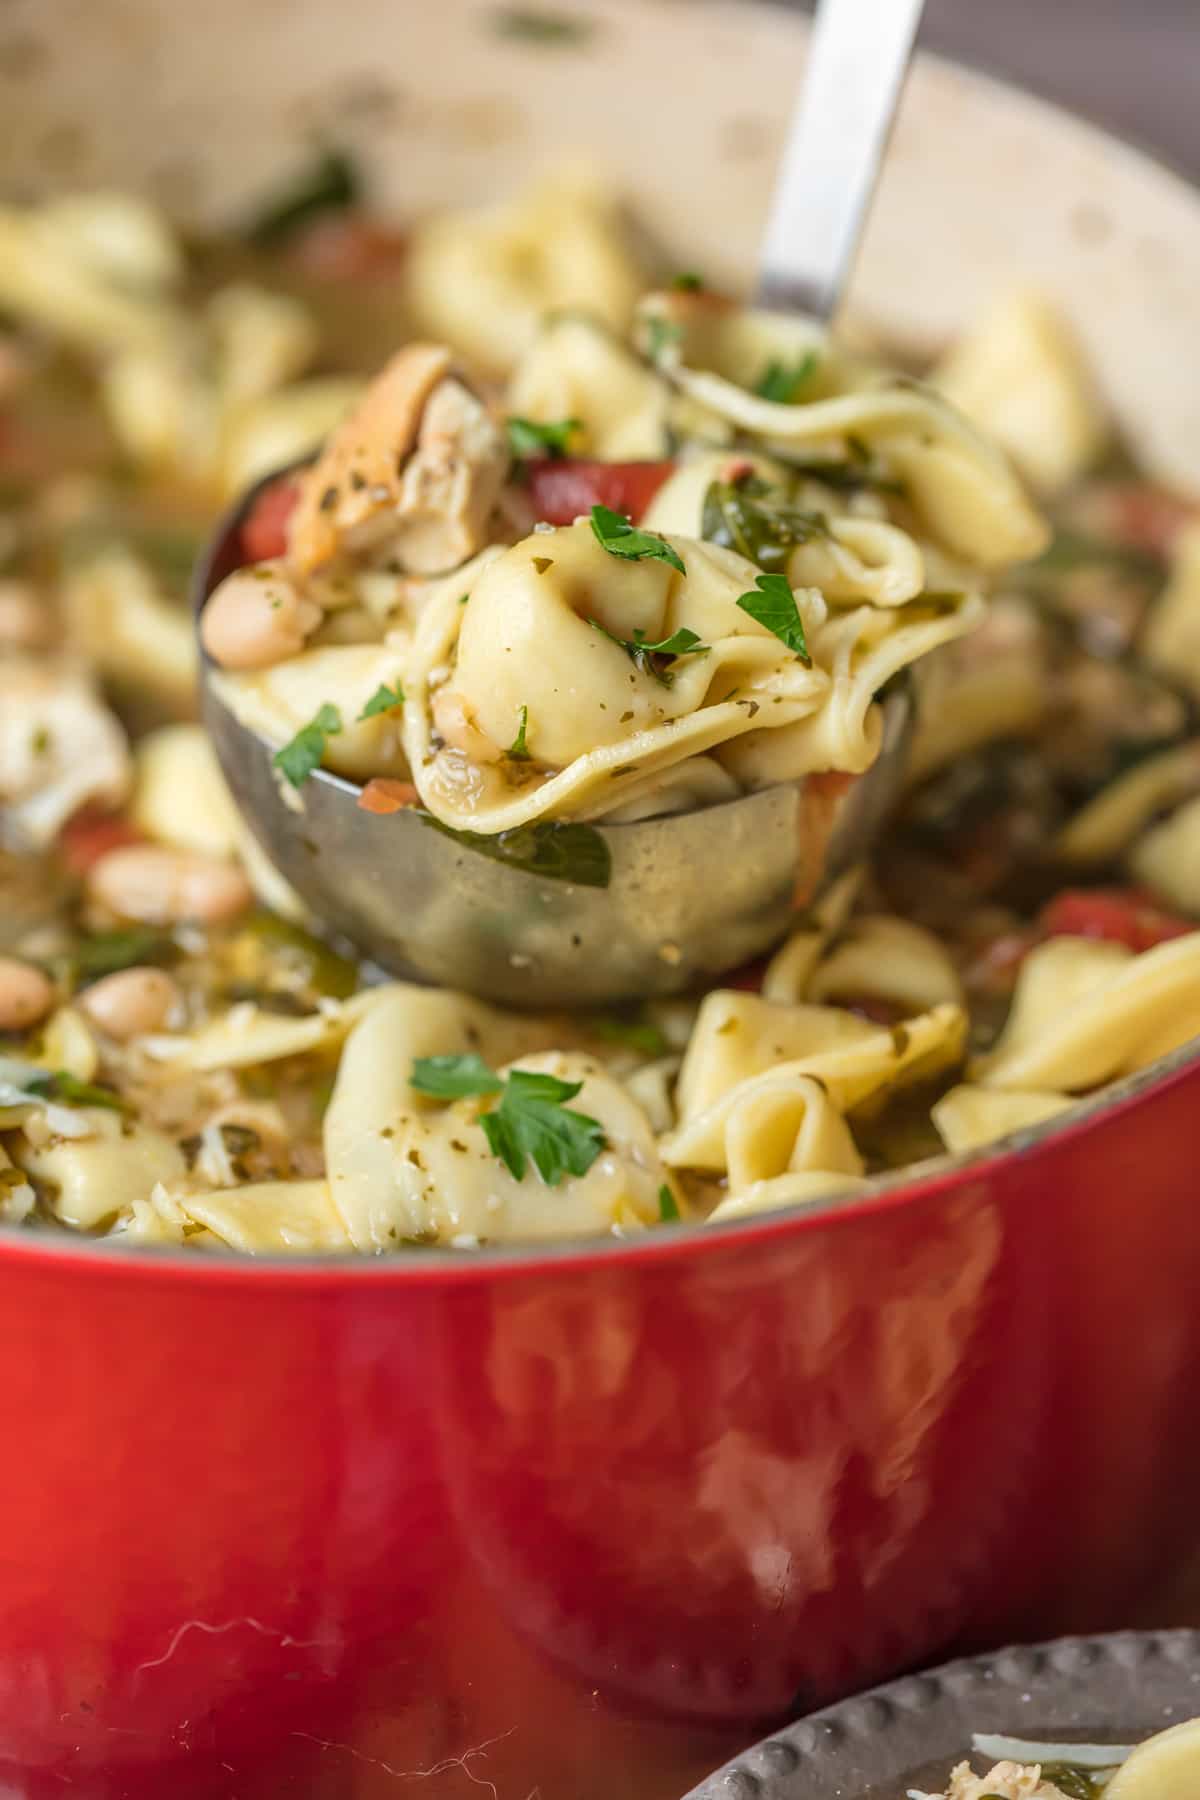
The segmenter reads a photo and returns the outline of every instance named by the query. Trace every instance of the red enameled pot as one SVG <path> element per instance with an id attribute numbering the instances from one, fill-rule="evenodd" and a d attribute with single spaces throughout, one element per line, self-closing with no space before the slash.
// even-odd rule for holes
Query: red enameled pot
<path id="1" fill-rule="evenodd" d="M 16 1232 L 0 1239 L 0 1792 L 107 1800 L 274 1800 L 283 1795 L 519 1800 L 669 1800 L 771 1719 L 959 1646 L 1163 1618 L 1200 1519 L 1200 1224 L 1194 1150 L 1200 1067 L 1188 1054 L 1010 1149 L 949 1165 L 851 1204 L 627 1243 L 325 1264 L 129 1252 Z M 590 30 L 556 46 L 495 35 L 476 5 L 397 10 L 385 0 L 164 9 L 154 0 L 37 9 L 15 0 L 42 64 L 6 101 L 13 176 L 45 179 L 49 145 L 76 131 L 66 180 L 146 181 L 214 216 L 290 160 L 298 129 L 339 121 L 397 207 L 498 191 L 564 142 L 602 153 L 688 267 L 712 234 L 714 276 L 748 260 L 802 41 L 796 20 L 747 6 L 679 9 L 608 0 L 574 7 Z M 1133 441 L 1159 472 L 1200 486 L 1200 397 L 1189 382 L 1200 275 L 1200 208 L 1183 183 L 1098 132 L 978 77 L 929 62 L 915 73 L 858 288 L 862 311 L 931 343 L 1022 273 L 1057 295 L 1079 320 Z"/>

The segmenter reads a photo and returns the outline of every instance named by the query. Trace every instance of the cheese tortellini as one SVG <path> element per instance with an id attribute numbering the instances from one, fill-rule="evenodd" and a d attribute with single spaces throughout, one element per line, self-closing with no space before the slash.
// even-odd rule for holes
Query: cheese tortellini
<path id="1" fill-rule="evenodd" d="M 734 1223 L 785 1208 L 847 1204 L 888 1171 L 1059 1128 L 1075 1105 L 1200 1036 L 1200 526 L 1187 502 L 1129 474 L 1096 473 L 1110 422 L 1067 323 L 1038 295 L 1005 298 L 921 383 L 810 321 L 732 303 L 687 276 L 651 294 L 615 197 L 588 176 L 557 176 L 510 203 L 414 222 L 404 242 L 362 219 L 314 219 L 310 192 L 269 251 L 193 249 L 151 208 L 112 194 L 0 209 L 0 382 L 21 468 L 0 523 L 0 1222 L 5 1230 L 48 1224 L 156 1252 L 381 1255 Z M 563 822 L 623 823 L 712 808 L 712 858 L 732 854 L 716 808 L 781 783 L 805 783 L 797 815 L 818 839 L 880 753 L 885 699 L 901 677 L 915 714 L 906 789 L 869 858 L 814 894 L 796 883 L 790 932 L 764 963 L 724 971 L 707 989 L 606 1013 L 532 1014 L 386 979 L 310 917 L 237 813 L 194 709 L 195 631 L 183 589 L 215 508 L 272 476 L 241 519 L 246 563 L 217 587 L 200 618 L 213 695 L 256 737 L 296 815 L 319 768 L 346 783 L 386 846 L 389 813 L 413 806 L 477 854 L 480 838 L 560 843 Z M 1054 542 L 1021 477 L 1054 508 Z"/>

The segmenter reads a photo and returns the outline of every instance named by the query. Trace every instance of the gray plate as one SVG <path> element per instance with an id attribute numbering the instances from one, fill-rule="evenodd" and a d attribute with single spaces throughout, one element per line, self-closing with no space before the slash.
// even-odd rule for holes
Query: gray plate
<path id="1" fill-rule="evenodd" d="M 972 1733 L 988 1732 L 1049 1741 L 1132 1742 L 1200 1713 L 1200 1631 L 1172 1630 L 1062 1639 L 1042 1646 L 1012 1648 L 899 1680 L 813 1714 L 756 1745 L 694 1788 L 685 1800 L 902 1800 L 909 1786 L 939 1793 L 952 1766 L 969 1754 Z"/>

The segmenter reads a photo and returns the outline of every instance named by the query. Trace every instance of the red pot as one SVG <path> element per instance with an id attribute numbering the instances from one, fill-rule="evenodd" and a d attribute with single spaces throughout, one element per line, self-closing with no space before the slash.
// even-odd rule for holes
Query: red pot
<path id="1" fill-rule="evenodd" d="M 833 1209 L 560 1250 L 307 1264 L 131 1253 L 48 1235 L 0 1238 L 0 1784 L 34 1800 L 264 1800 L 405 1794 L 436 1800 L 668 1800 L 776 1716 L 959 1645 L 1156 1618 L 1200 1518 L 1200 1216 L 1194 1171 L 1200 1066 L 1180 1056 L 1165 1073 L 1023 1143 Z M 797 74 L 798 21 L 746 5 L 679 10 L 597 0 L 587 54 L 486 36 L 478 6 L 400 7 L 388 0 L 166 8 L 157 0 L 95 0 L 72 9 L 69 47 L 52 35 L 61 8 L 28 14 L 28 44 L 50 32 L 35 80 L 6 85 L 11 181 L 44 179 L 52 143 L 79 146 L 83 92 L 90 178 L 111 184 L 146 175 L 222 217 L 294 160 L 297 131 L 330 118 L 376 158 L 379 194 L 405 205 L 493 193 L 564 143 L 590 148 L 642 197 L 652 226 L 718 281 L 745 274 L 769 177 L 773 140 Z M 1191 416 L 1200 212 L 1184 185 L 1110 140 L 1012 92 L 934 62 L 916 69 L 858 284 L 869 313 L 926 345 L 1027 269 L 1075 315 L 1136 447 L 1160 472 L 1200 486 L 1200 438 Z M 343 105 L 390 69 L 421 69 L 418 103 Z"/>
<path id="2" fill-rule="evenodd" d="M 962 1643 L 1110 1626 L 1134 1616 L 1194 1543 L 1200 1488 L 1194 1393 L 1200 1369 L 1200 1215 L 1189 1153 L 1200 1074 L 1184 1062 L 1163 1081 L 1014 1150 L 833 1211 L 591 1248 L 331 1266 L 143 1256 L 29 1236 L 5 1241 L 0 1258 L 0 1671 L 0 1763 L 51 1771 L 89 1794 L 233 1793 L 275 1795 L 281 1767 L 305 1767 L 303 1793 L 373 1792 L 365 1756 L 403 1771 L 442 1769 L 442 1792 L 459 1791 L 451 1759 L 491 1742 L 464 1769 L 506 1793 L 611 1794 L 613 1761 L 637 1746 L 639 1778 L 623 1791 L 661 1794 L 755 1724 Z M 591 1769 L 556 1787 L 584 1735 Z"/>

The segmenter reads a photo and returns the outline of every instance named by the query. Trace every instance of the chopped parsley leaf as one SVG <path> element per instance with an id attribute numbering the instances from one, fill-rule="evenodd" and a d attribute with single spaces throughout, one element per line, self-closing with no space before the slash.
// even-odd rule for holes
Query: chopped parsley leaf
<path id="1" fill-rule="evenodd" d="M 289 743 L 274 754 L 273 764 L 294 788 L 300 789 L 320 765 L 328 738 L 343 731 L 340 711 L 333 704 L 325 703 L 320 707 L 312 720 L 298 731 Z"/>
<path id="2" fill-rule="evenodd" d="M 510 760 L 525 761 L 530 760 L 531 754 L 527 746 L 526 740 L 528 717 L 528 706 L 522 704 L 519 715 L 519 727 L 516 737 L 506 753 Z"/>
<path id="3" fill-rule="evenodd" d="M 691 271 L 684 271 L 675 275 L 670 283 L 672 290 L 680 292 L 696 292 L 703 291 L 704 285 L 703 277 L 698 273 Z"/>
<path id="4" fill-rule="evenodd" d="M 666 1183 L 659 1187 L 658 1196 L 660 1218 L 662 1222 L 675 1222 L 679 1220 L 680 1216 L 678 1205 L 671 1189 Z"/>
<path id="5" fill-rule="evenodd" d="M 509 416 L 505 422 L 511 455 L 519 459 L 542 457 L 558 459 L 567 456 L 571 437 L 581 429 L 581 422 L 574 417 L 552 422 L 540 422 L 517 416 Z"/>
<path id="6" fill-rule="evenodd" d="M 416 1091 L 431 1097 L 448 1100 L 467 1096 L 493 1094 L 501 1091 L 504 1084 L 477 1053 L 418 1058 L 413 1062 L 410 1084 Z"/>
<path id="7" fill-rule="evenodd" d="M 669 1047 L 667 1040 L 658 1027 L 647 1021 L 621 1018 L 609 1015 L 599 1015 L 590 1022 L 590 1029 L 601 1039 L 633 1049 L 646 1056 L 655 1057 L 665 1054 Z"/>
<path id="8" fill-rule="evenodd" d="M 365 704 L 356 718 L 358 723 L 393 710 L 403 705 L 405 696 L 402 686 L 398 680 L 393 690 L 385 684 L 381 684 Z"/>
<path id="9" fill-rule="evenodd" d="M 792 651 L 806 667 L 812 667 L 812 659 L 807 644 L 805 629 L 793 591 L 784 575 L 764 573 L 757 577 L 755 590 L 744 594 L 736 602 L 737 606 L 763 625 Z"/>
<path id="10" fill-rule="evenodd" d="M 683 334 L 682 327 L 679 323 L 653 313 L 644 320 L 644 329 L 647 353 L 651 361 L 658 363 L 668 348 L 681 342 Z"/>
<path id="11" fill-rule="evenodd" d="M 789 506 L 779 492 L 757 478 L 751 477 L 732 482 L 715 481 L 709 485 L 703 502 L 701 536 L 707 541 L 736 551 L 767 573 L 784 573 L 793 548 L 828 535 L 828 525 L 824 514 Z"/>
<path id="12" fill-rule="evenodd" d="M 595 630 L 625 651 L 639 671 L 650 675 L 664 686 L 670 686 L 674 680 L 673 672 L 659 666 L 653 659 L 657 657 L 673 657 L 708 654 L 711 647 L 701 642 L 699 635 L 688 628 L 680 628 L 665 639 L 654 642 L 647 641 L 643 632 L 636 630 L 632 639 L 624 639 L 609 631 L 594 618 L 590 623 Z"/>
<path id="13" fill-rule="evenodd" d="M 501 1095 L 498 1105 L 480 1115 L 479 1122 L 492 1151 L 518 1181 L 524 1178 L 529 1160 L 545 1184 L 555 1187 L 566 1174 L 584 1175 L 605 1146 L 605 1134 L 599 1122 L 562 1104 L 579 1093 L 583 1082 L 567 1082 L 545 1073 L 515 1069 L 502 1079 L 477 1053 L 416 1059 L 409 1082 L 419 1092 L 441 1099 Z"/>
<path id="14" fill-rule="evenodd" d="M 659 534 L 635 528 L 626 517 L 601 504 L 594 504 L 591 509 L 591 524 L 596 539 L 606 551 L 615 556 L 629 560 L 654 559 L 666 562 L 681 574 L 686 574 L 685 565 L 673 547 Z"/>
<path id="15" fill-rule="evenodd" d="M 801 388 L 806 385 L 816 371 L 819 359 L 815 350 L 809 350 L 793 363 L 773 358 L 768 362 L 753 391 L 760 398 L 776 404 L 793 404 Z"/>
<path id="16" fill-rule="evenodd" d="M 492 28 L 497 36 L 547 47 L 562 47 L 580 44 L 592 36 L 596 23 L 590 18 L 547 10 L 505 5 L 494 8 L 490 16 Z"/>
<path id="17" fill-rule="evenodd" d="M 178 949 L 170 934 L 144 925 L 85 936 L 75 945 L 72 960 L 77 978 L 81 985 L 93 982 L 107 975 L 140 965 L 162 963 L 173 959 Z"/>
<path id="18" fill-rule="evenodd" d="M 81 1106 L 90 1105 L 120 1112 L 129 1111 L 128 1103 L 113 1089 L 82 1081 L 67 1071 L 57 1071 L 28 1080 L 25 1084 L 25 1092 L 55 1102 Z"/>
<path id="19" fill-rule="evenodd" d="M 251 243 L 264 247 L 283 243 L 323 214 L 350 209 L 360 200 L 362 187 L 360 175 L 350 158 L 340 150 L 327 148 L 321 151 L 312 166 L 303 173 L 290 191 L 269 201 L 247 228 L 246 235 Z"/>

